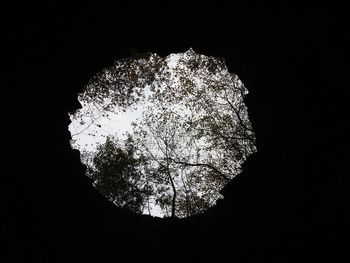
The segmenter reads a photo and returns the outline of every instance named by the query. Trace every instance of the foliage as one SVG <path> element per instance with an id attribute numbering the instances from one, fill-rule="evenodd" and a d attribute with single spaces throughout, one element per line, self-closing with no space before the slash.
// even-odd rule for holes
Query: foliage
<path id="1" fill-rule="evenodd" d="M 126 208 L 135 212 L 141 213 L 144 209 L 146 197 L 150 194 L 149 188 L 141 183 L 142 175 L 138 169 L 141 161 L 134 158 L 134 149 L 131 138 L 127 139 L 122 148 L 117 141 L 113 140 L 113 138 L 108 137 L 105 143 L 99 146 L 97 151 L 92 158 L 92 163 L 89 167 L 88 171 L 88 175 L 94 180 L 94 184 L 97 189 L 111 201 L 120 207 Z"/>
<path id="2" fill-rule="evenodd" d="M 185 53 L 173 54 L 163 58 L 153 54 L 142 54 L 115 63 L 113 67 L 98 74 L 90 81 L 85 92 L 78 98 L 86 105 L 94 105 L 106 111 L 122 110 L 148 101 L 152 104 L 144 112 L 141 120 L 133 124 L 133 130 L 128 136 L 123 145 L 108 138 L 105 144 L 98 148 L 98 152 L 91 157 L 84 155 L 86 160 L 93 160 L 89 167 L 97 188 L 118 206 L 126 207 L 137 212 L 150 213 L 150 206 L 158 206 L 165 216 L 185 217 L 200 213 L 214 205 L 217 199 L 221 198 L 220 190 L 241 171 L 241 165 L 249 155 L 256 151 L 255 138 L 243 98 L 248 92 L 237 76 L 229 72 L 223 60 L 198 54 L 191 49 Z M 84 117 L 77 113 L 75 117 L 78 119 Z"/>

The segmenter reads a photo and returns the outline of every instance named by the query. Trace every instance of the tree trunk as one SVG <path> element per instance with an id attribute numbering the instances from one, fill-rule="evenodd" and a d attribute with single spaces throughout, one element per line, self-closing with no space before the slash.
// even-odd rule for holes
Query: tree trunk
<path id="1" fill-rule="evenodd" d="M 171 176 L 171 174 L 169 168 L 166 170 L 168 170 L 167 173 L 168 171 L 168 176 L 170 180 L 172 186 L 173 192 L 172 206 L 171 217 L 175 217 L 175 213 L 176 211 L 175 212 L 176 205 L 175 207 L 176 201 L 176 196 L 177 194 L 175 185 L 173 180 Z"/>

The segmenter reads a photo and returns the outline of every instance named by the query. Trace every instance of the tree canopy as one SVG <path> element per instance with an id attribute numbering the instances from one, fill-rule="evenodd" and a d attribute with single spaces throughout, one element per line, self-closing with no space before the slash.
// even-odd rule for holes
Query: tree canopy
<path id="1" fill-rule="evenodd" d="M 241 166 L 248 156 L 256 151 L 254 134 L 243 98 L 249 92 L 236 75 L 228 71 L 223 59 L 198 54 L 191 49 L 186 52 L 167 56 L 163 59 L 155 54 L 141 54 L 116 62 L 112 67 L 104 70 L 92 78 L 79 98 L 85 110 L 78 111 L 71 116 L 73 121 L 88 125 L 99 125 L 96 118 L 89 118 L 90 123 L 86 123 L 86 116 L 97 111 L 100 117 L 108 118 L 108 113 L 122 112 L 133 107 L 143 107 L 142 116 L 132 123 L 132 128 L 124 134 L 124 140 L 120 134 L 113 133 L 92 152 L 80 148 L 83 162 L 88 166 L 88 174 L 94 181 L 96 188 L 118 206 L 126 208 L 136 212 L 153 215 L 157 213 L 169 217 L 185 217 L 201 213 L 216 203 L 221 196 L 220 190 L 241 171 Z"/>

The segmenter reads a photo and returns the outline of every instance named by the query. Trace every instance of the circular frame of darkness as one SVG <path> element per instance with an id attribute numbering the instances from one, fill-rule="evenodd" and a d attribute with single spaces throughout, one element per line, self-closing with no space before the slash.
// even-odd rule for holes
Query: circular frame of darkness
<path id="1" fill-rule="evenodd" d="M 80 150 L 81 162 L 87 166 L 86 174 L 92 181 L 97 190 L 117 206 L 137 213 L 160 217 L 177 217 L 182 218 L 203 213 L 223 197 L 220 192 L 225 185 L 241 172 L 241 166 L 248 156 L 256 152 L 255 137 L 244 101 L 244 97 L 248 91 L 238 76 L 228 71 L 224 59 L 206 56 L 189 49 L 185 53 L 171 54 L 164 58 L 152 53 L 135 54 L 130 57 L 115 61 L 114 65 L 93 76 L 86 86 L 85 91 L 77 96 L 82 108 L 69 115 L 71 120 L 69 127 L 72 148 Z"/>

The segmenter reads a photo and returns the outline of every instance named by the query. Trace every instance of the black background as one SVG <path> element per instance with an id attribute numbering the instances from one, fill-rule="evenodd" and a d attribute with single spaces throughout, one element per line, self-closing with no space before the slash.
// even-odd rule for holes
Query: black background
<path id="1" fill-rule="evenodd" d="M 347 249 L 348 205 L 348 175 L 346 167 L 348 142 L 346 110 L 347 106 L 345 58 L 345 9 L 320 3 L 312 6 L 299 6 L 286 2 L 273 5 L 246 3 L 185 5 L 165 4 L 138 4 L 131 1 L 124 5 L 87 4 L 75 5 L 16 3 L 6 5 L 2 15 L 5 28 L 5 73 L 3 105 L 9 105 L 5 111 L 10 120 L 4 117 L 3 128 L 13 136 L 4 142 L 10 146 L 5 155 L 11 157 L 2 174 L 3 207 L 1 237 L 5 245 L 0 257 L 1 262 L 125 262 L 137 260 L 170 261 L 205 260 L 212 261 L 226 258 L 233 262 L 315 262 L 322 259 L 331 262 L 342 262 Z M 205 215 L 184 220 L 164 220 L 129 214 L 116 208 L 94 190 L 79 161 L 79 153 L 70 149 L 68 128 L 69 123 L 68 112 L 79 108 L 77 94 L 95 73 L 111 65 L 115 59 L 130 55 L 131 49 L 155 52 L 162 56 L 177 52 L 183 52 L 191 47 L 202 54 L 224 57 L 230 71 L 236 73 L 245 84 L 250 93 L 245 100 L 257 139 L 258 153 L 250 157 L 245 164 L 243 173 L 224 189 L 225 198 Z"/>

